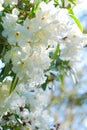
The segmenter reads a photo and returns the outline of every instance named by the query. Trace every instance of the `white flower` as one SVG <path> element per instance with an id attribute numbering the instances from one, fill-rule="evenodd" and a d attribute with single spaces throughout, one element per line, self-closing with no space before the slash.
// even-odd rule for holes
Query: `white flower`
<path id="1" fill-rule="evenodd" d="M 7 108 L 9 108 L 9 110 L 13 111 L 11 112 L 15 112 L 19 113 L 19 108 L 22 107 L 20 106 L 25 107 L 25 102 L 26 104 L 25 100 L 25 97 L 23 96 L 18 95 L 16 91 L 15 93 L 14 93 L 7 98 L 5 102 L 6 102 Z"/>
<path id="2" fill-rule="evenodd" d="M 85 0 L 76 0 L 76 4 L 78 5 L 79 4 L 84 4 L 82 3 L 87 4 L 87 1 Z"/>
<path id="3" fill-rule="evenodd" d="M 3 11 L 4 9 L 2 5 L 4 2 L 4 0 L 0 0 L 0 11 Z"/>
<path id="4" fill-rule="evenodd" d="M 49 113 L 48 115 L 48 111 L 45 110 L 41 111 L 40 112 L 40 108 L 38 108 L 35 112 L 31 112 L 29 116 L 31 120 L 30 119 L 31 123 L 31 127 L 33 130 L 36 126 L 39 130 L 45 130 L 46 129 L 50 130 L 49 122 L 50 118 Z"/>
<path id="5" fill-rule="evenodd" d="M 24 107 L 23 111 L 20 112 L 20 118 L 23 118 L 21 119 L 25 121 L 28 122 L 30 117 L 29 110 L 25 108 Z"/>
<path id="6" fill-rule="evenodd" d="M 61 58 L 62 58 L 66 60 L 69 60 L 70 61 L 70 65 L 73 67 L 74 65 L 74 68 L 76 64 L 79 60 L 80 62 L 81 55 L 80 54 L 82 49 L 86 43 L 85 44 L 85 40 L 86 38 L 78 28 L 77 26 L 72 25 L 72 28 L 70 32 L 65 37 L 60 40 L 61 52 L 61 56 L 60 54 Z M 61 45 L 62 43 L 62 47 Z"/>
<path id="7" fill-rule="evenodd" d="M 0 85 L 0 115 L 1 115 L 7 111 L 8 109 L 6 102 L 7 97 L 8 99 L 9 93 L 9 88 L 10 82 L 6 82 L 8 81 L 5 82 L 1 84 Z"/>
<path id="8" fill-rule="evenodd" d="M 83 47 L 82 42 L 83 44 L 83 35 L 79 32 L 81 31 L 76 32 L 75 30 L 76 30 L 69 17 L 66 9 L 62 9 L 56 8 L 54 12 L 52 12 L 51 7 L 48 6 L 52 4 L 51 3 L 47 4 L 45 4 L 42 2 L 40 6 L 41 6 L 41 10 L 38 11 L 35 18 L 30 19 L 26 18 L 23 24 L 21 25 L 15 22 L 17 21 L 19 12 L 15 8 L 12 12 L 12 14 L 6 14 L 6 15 L 3 19 L 3 24 L 4 30 L 2 34 L 3 36 L 7 37 L 8 42 L 12 45 L 13 43 L 16 47 L 16 43 L 19 47 L 18 48 L 14 47 L 9 51 L 6 53 L 5 58 L 5 62 L 9 61 L 9 59 L 11 59 L 13 64 L 12 70 L 16 73 L 19 78 L 20 81 L 25 82 L 29 82 L 31 86 L 33 86 L 44 83 L 46 79 L 44 75 L 44 70 L 48 69 L 49 66 L 51 61 L 49 57 L 49 51 L 45 49 L 50 45 L 50 47 L 54 47 L 51 49 L 54 50 L 57 44 L 60 44 L 61 50 L 61 57 L 66 60 L 70 60 L 70 64 L 73 66 L 74 63 L 78 61 L 78 54 L 79 50 Z M 42 5 L 46 6 L 47 10 L 46 8 L 45 12 Z M 56 7 L 52 6 L 54 10 L 54 8 Z"/>
<path id="9" fill-rule="evenodd" d="M 15 8 L 12 10 L 12 14 L 16 16 L 17 15 L 18 17 L 19 13 L 19 12 L 17 8 Z"/>
<path id="10" fill-rule="evenodd" d="M 2 69 L 5 65 L 0 59 L 0 69 Z"/>
<path id="11" fill-rule="evenodd" d="M 4 99 L 5 104 L 4 104 L 6 107 L 5 112 L 7 108 L 7 110 L 9 110 L 14 113 L 18 114 L 21 120 L 27 123 L 25 124 L 30 127 L 28 128 L 35 129 L 37 126 L 38 128 L 43 130 L 48 128 L 49 130 L 50 126 L 49 128 L 50 115 L 48 114 L 48 110 L 46 110 L 46 108 L 50 100 L 50 94 L 49 96 L 48 92 L 44 91 L 40 88 L 36 88 L 36 87 L 33 88 L 28 85 L 29 84 L 23 85 L 24 84 L 19 84 L 14 91 L 9 97 L 6 97 L 6 99 Z M 29 105 L 29 109 L 25 108 L 26 105 Z"/>
<path id="12" fill-rule="evenodd" d="M 18 24 L 16 24 L 15 29 L 14 27 L 11 31 L 11 37 L 9 32 L 8 38 L 8 42 L 11 44 L 16 44 L 16 43 L 20 44 L 20 46 L 23 44 L 25 44 L 26 38 L 26 34 L 27 34 L 25 29 L 22 25 Z"/>
<path id="13" fill-rule="evenodd" d="M 12 59 L 13 64 L 16 64 L 18 62 L 22 62 L 22 61 L 25 57 L 26 56 L 24 52 L 23 52 L 21 48 L 17 47 L 13 47 L 11 50 L 7 51 L 5 57 L 4 55 L 4 59 L 5 63 L 8 63 L 10 59 L 11 61 Z"/>
<path id="14" fill-rule="evenodd" d="M 31 52 L 33 51 L 30 47 L 28 44 L 26 46 L 22 46 L 22 48 L 18 47 L 14 47 L 6 53 L 5 57 L 4 58 L 5 63 L 9 62 L 9 60 L 12 60 L 13 66 L 12 70 L 16 73 L 19 78 L 20 81 L 24 82 L 26 81 L 30 83 L 30 85 L 35 86 L 33 85 L 42 84 L 44 81 L 45 83 L 46 77 L 44 76 L 44 72 L 42 72 L 48 68 L 50 64 L 50 60 L 47 50 L 46 51 L 43 47 L 42 50 L 39 52 L 40 51 L 36 52 L 34 51 L 35 52 Z M 43 56 L 44 54 L 44 58 L 42 58 Z"/>
<path id="15" fill-rule="evenodd" d="M 4 18 L 3 16 L 2 18 L 3 22 L 2 24 L 4 28 L 4 32 L 3 30 L 2 34 L 5 38 L 6 37 L 11 37 L 11 33 L 13 33 L 13 29 L 14 30 L 16 26 L 16 22 L 18 18 L 17 14 L 15 14 L 14 10 L 12 14 L 10 14 L 6 13 Z M 10 44 L 11 44 L 11 43 L 10 42 Z"/>
<path id="16" fill-rule="evenodd" d="M 19 0 L 6 0 L 3 2 L 7 5 L 8 5 L 12 6 L 17 5 L 18 1 Z"/>

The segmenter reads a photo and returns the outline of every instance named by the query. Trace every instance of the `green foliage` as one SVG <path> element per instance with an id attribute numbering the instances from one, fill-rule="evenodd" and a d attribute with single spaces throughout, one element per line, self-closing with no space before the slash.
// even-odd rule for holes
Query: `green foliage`
<path id="1" fill-rule="evenodd" d="M 61 0 L 62 6 L 63 9 L 65 6 L 65 0 Z"/>
<path id="2" fill-rule="evenodd" d="M 42 0 L 46 3 L 47 3 L 51 1 L 52 0 Z"/>
<path id="3" fill-rule="evenodd" d="M 73 4 L 76 4 L 76 0 L 67 0 Z"/>
<path id="4" fill-rule="evenodd" d="M 4 68 L 2 68 L 2 70 L 0 74 L 0 82 L 4 82 L 2 81 L 7 77 L 5 76 L 10 76 L 11 73 L 10 73 L 12 66 L 11 62 L 10 62 L 6 64 Z"/>
<path id="5" fill-rule="evenodd" d="M 59 44 L 58 44 L 55 51 L 52 56 L 51 59 L 54 61 L 57 57 L 58 56 L 60 51 L 60 47 Z"/>
<path id="6" fill-rule="evenodd" d="M 43 90 L 46 90 L 47 85 L 48 81 L 48 78 L 45 82 L 45 84 L 44 82 L 41 86 Z"/>
<path id="7" fill-rule="evenodd" d="M 72 3 L 74 6 L 76 4 L 76 0 L 68 0 L 68 4 L 67 7 L 66 7 L 65 2 L 65 0 L 54 0 L 54 3 L 55 7 L 58 6 L 62 8 L 65 8 L 69 7 L 71 8 Z"/>
<path id="8" fill-rule="evenodd" d="M 11 47 L 7 42 L 6 44 L 5 38 L 1 37 L 0 40 L 0 60 L 1 58 L 3 62 L 4 60 L 4 55 L 5 55 L 7 51 L 11 49 Z"/>
<path id="9" fill-rule="evenodd" d="M 72 9 L 68 9 L 68 13 L 69 15 L 74 21 L 80 30 L 82 33 L 83 31 L 83 29 L 81 24 L 77 17 L 75 16 L 73 10 Z"/>
<path id="10" fill-rule="evenodd" d="M 6 77 L 8 76 L 13 77 L 13 80 L 12 80 L 9 92 L 10 95 L 15 88 L 18 82 L 18 78 L 14 72 L 12 70 L 12 66 L 13 66 L 11 61 L 8 62 L 10 63 L 5 64 L 5 65 L 4 69 L 3 67 L 1 72 L 0 75 L 0 82 L 3 82 Z"/>
<path id="11" fill-rule="evenodd" d="M 64 77 L 67 75 L 68 71 L 70 71 L 71 67 L 70 69 L 69 61 L 60 59 L 60 57 L 57 57 L 56 62 L 56 71 L 59 72 L 57 76 L 57 79 L 61 82 L 63 82 Z"/>
<path id="12" fill-rule="evenodd" d="M 87 29 L 85 29 L 87 28 L 83 29 L 83 33 L 86 34 L 87 34 Z"/>
<path id="13" fill-rule="evenodd" d="M 37 11 L 40 9 L 39 5 L 41 2 L 41 0 L 35 0 L 34 2 L 34 6 L 32 8 L 32 12 L 31 13 L 35 15 L 36 15 Z"/>
<path id="14" fill-rule="evenodd" d="M 12 11 L 12 8 L 8 5 L 3 4 L 5 5 L 3 5 L 4 9 L 4 12 L 9 13 L 13 12 Z"/>
<path id="15" fill-rule="evenodd" d="M 16 75 L 15 73 L 10 87 L 9 95 L 10 94 L 11 94 L 16 87 L 17 84 L 19 79 Z"/>
<path id="16" fill-rule="evenodd" d="M 52 60 L 51 64 L 48 70 L 45 70 L 49 72 L 49 75 L 47 75 L 47 79 L 45 83 L 41 85 L 42 89 L 45 90 L 46 90 L 47 85 L 49 82 L 53 82 L 55 79 L 61 82 L 62 83 L 64 79 L 64 78 L 71 69 L 69 62 L 70 61 L 64 60 L 63 61 L 60 57 L 60 54 L 61 52 L 59 44 L 58 44 L 53 54 L 53 52 L 50 52 L 50 57 Z M 58 73 L 55 73 L 56 72 Z"/>
<path id="17" fill-rule="evenodd" d="M 23 121 L 20 119 L 19 115 L 14 113 L 9 113 L 9 112 L 1 118 L 3 119 L 3 121 L 8 123 L 1 124 L 3 123 L 0 123 L 0 125 L 3 129 L 4 130 L 10 129 L 11 130 L 19 130 L 23 128 L 21 127 L 27 128 L 23 126 L 25 126 Z M 13 120 L 14 120 L 14 121 L 13 122 Z M 25 128 L 25 130 L 26 130 L 26 129 Z"/>
<path id="18" fill-rule="evenodd" d="M 55 7 L 58 6 L 62 8 L 65 8 L 65 0 L 54 0 L 54 3 Z"/>
<path id="19" fill-rule="evenodd" d="M 58 1 L 60 0 L 54 0 L 54 3 L 55 7 L 59 5 Z"/>
<path id="20" fill-rule="evenodd" d="M 20 13 L 19 17 L 19 21 L 22 23 L 27 16 L 30 18 L 31 18 L 35 17 L 36 13 L 40 8 L 39 9 L 39 5 L 41 1 L 42 0 L 36 0 L 32 3 L 31 4 L 30 0 L 22 0 L 24 1 L 20 0 L 18 3 L 17 8 L 19 9 Z"/>

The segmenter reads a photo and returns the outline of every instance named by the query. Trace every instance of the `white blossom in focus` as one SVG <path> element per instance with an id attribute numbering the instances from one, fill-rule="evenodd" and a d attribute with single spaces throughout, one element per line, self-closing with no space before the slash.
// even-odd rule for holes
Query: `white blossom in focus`
<path id="1" fill-rule="evenodd" d="M 15 47 L 7 52 L 4 58 L 4 60 L 7 64 L 11 58 L 12 60 L 13 66 L 12 70 L 16 73 L 19 78 L 19 81 L 25 82 L 29 82 L 31 86 L 33 86 L 44 83 L 46 79 L 46 76 L 45 78 L 43 70 L 46 70 L 50 64 L 50 59 L 48 55 L 48 53 L 43 47 L 40 53 L 39 50 L 37 54 L 37 52 L 33 52 L 33 54 L 32 54 L 30 46 L 28 44 L 25 46 L 22 47 L 24 48 Z M 44 57 L 44 58 L 41 57 L 45 56 Z"/>
<path id="2" fill-rule="evenodd" d="M 33 86 L 44 83 L 46 79 L 44 75 L 44 70 L 48 69 L 51 61 L 49 57 L 49 51 L 52 50 L 54 51 L 58 43 L 59 45 L 60 43 L 61 52 L 60 57 L 61 57 L 66 60 L 70 60 L 70 66 L 74 66 L 76 61 L 80 60 L 78 55 L 80 51 L 83 47 L 84 46 L 83 42 L 84 42 L 83 38 L 84 38 L 83 34 L 81 34 L 80 30 L 74 25 L 68 15 L 68 13 L 66 9 L 62 9 L 56 8 L 49 2 L 49 4 L 42 2 L 40 6 L 41 6 L 41 10 L 38 11 L 35 17 L 31 19 L 27 18 L 24 21 L 22 25 L 21 25 L 17 23 L 18 17 L 19 12 L 14 8 L 11 15 L 7 13 L 5 17 L 2 18 L 3 22 L 4 31 L 2 33 L 3 36 L 8 38 L 7 39 L 10 45 L 16 45 L 20 46 L 18 48 L 14 47 L 9 51 L 6 53 L 5 58 L 5 62 L 9 62 L 9 59 L 11 59 L 13 64 L 12 70 L 16 73 L 19 78 L 20 81 L 25 82 L 27 82 L 26 81 L 30 83 L 30 86 Z M 51 48 L 47 50 L 48 44 Z M 45 6 L 46 10 L 43 10 Z M 15 50 L 15 54 L 14 52 L 13 50 Z"/>

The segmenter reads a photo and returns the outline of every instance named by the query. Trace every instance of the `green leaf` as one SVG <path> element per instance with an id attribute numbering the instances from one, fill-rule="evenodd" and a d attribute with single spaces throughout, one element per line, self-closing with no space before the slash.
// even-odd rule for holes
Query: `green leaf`
<path id="1" fill-rule="evenodd" d="M 65 77 L 61 74 L 59 74 L 58 77 L 60 82 L 62 83 L 64 78 Z"/>
<path id="2" fill-rule="evenodd" d="M 69 9 L 71 9 L 71 4 L 69 3 L 66 8 Z"/>
<path id="3" fill-rule="evenodd" d="M 62 6 L 63 9 L 65 6 L 65 0 L 61 0 Z"/>
<path id="4" fill-rule="evenodd" d="M 52 0 L 42 0 L 46 3 L 47 3 L 51 1 Z"/>
<path id="5" fill-rule="evenodd" d="M 86 34 L 87 34 L 87 29 L 83 29 L 83 33 Z"/>
<path id="6" fill-rule="evenodd" d="M 83 28 L 78 18 L 75 16 L 73 11 L 71 10 L 73 9 L 69 9 L 68 12 L 69 15 L 74 21 L 80 30 L 82 32 L 83 32 Z"/>
<path id="7" fill-rule="evenodd" d="M 16 75 L 17 74 L 15 74 L 11 84 L 9 94 L 11 94 L 16 87 L 17 84 L 19 79 Z"/>
<path id="8" fill-rule="evenodd" d="M 76 0 L 67 0 L 73 4 L 76 4 Z"/>
<path id="9" fill-rule="evenodd" d="M 59 0 L 54 0 L 55 3 L 58 3 Z"/>
<path id="10" fill-rule="evenodd" d="M 77 25 L 81 32 L 83 32 L 83 29 L 81 24 L 77 17 L 74 15 L 70 14 L 70 16 L 74 21 Z"/>
<path id="11" fill-rule="evenodd" d="M 36 12 L 40 9 L 40 5 L 39 7 L 41 0 L 35 0 L 34 2 L 34 6 L 32 8 L 32 12 L 36 14 Z"/>
<path id="12" fill-rule="evenodd" d="M 59 53 L 60 49 L 60 48 L 59 44 L 58 44 L 55 51 L 52 56 L 52 58 L 54 61 L 57 57 Z"/>
<path id="13" fill-rule="evenodd" d="M 6 76 L 8 76 L 10 71 L 11 71 L 12 66 L 11 62 L 10 62 L 6 64 L 4 68 L 3 67 L 0 75 L 0 82 L 2 82 Z"/>
<path id="14" fill-rule="evenodd" d="M 47 84 L 48 82 L 48 80 L 47 78 L 46 82 L 41 85 L 42 88 L 45 92 Z"/>
<path id="15" fill-rule="evenodd" d="M 54 3 L 55 7 L 59 5 L 59 0 L 54 0 Z"/>
<path id="16" fill-rule="evenodd" d="M 72 9 L 70 9 L 72 8 L 68 9 L 68 13 L 70 16 L 70 14 L 74 15 L 74 13 Z"/>

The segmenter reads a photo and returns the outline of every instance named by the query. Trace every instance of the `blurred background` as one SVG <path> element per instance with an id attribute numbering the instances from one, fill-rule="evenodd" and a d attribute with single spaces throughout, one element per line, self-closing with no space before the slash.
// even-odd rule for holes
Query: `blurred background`
<path id="1" fill-rule="evenodd" d="M 60 122 L 60 129 L 63 130 L 87 130 L 87 47 L 84 47 L 82 51 L 82 56 L 81 54 L 82 60 L 78 64 L 76 67 L 76 71 L 77 75 L 76 76 L 76 80 L 78 80 L 75 84 L 70 76 L 65 77 L 64 82 L 61 84 L 56 81 L 54 83 L 55 88 L 54 93 L 54 95 L 52 97 L 52 101 L 51 106 L 52 104 L 52 108 L 51 110 L 54 115 L 56 121 Z M 84 4 L 80 4 L 74 8 L 74 12 L 76 16 L 77 16 L 81 23 L 83 27 L 84 33 L 87 33 L 87 5 L 86 3 Z"/>

